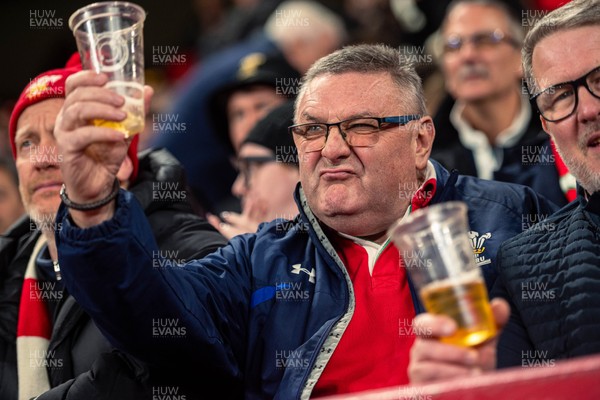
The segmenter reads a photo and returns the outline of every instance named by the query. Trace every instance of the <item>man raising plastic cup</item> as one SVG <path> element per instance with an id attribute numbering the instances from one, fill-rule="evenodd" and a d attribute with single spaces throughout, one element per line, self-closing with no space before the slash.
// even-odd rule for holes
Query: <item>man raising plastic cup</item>
<path id="1" fill-rule="evenodd" d="M 112 128 L 120 131 L 128 138 L 142 131 L 144 127 L 144 62 L 143 39 L 143 23 L 145 19 L 145 11 L 136 4 L 125 2 L 100 2 L 83 7 L 72 14 L 69 20 L 69 26 L 75 37 L 82 62 L 83 68 L 106 74 L 108 78 L 107 87 L 124 97 L 125 102 L 122 108 L 127 114 L 126 118 L 121 121 L 110 121 L 98 119 L 93 120 L 94 125 Z"/>

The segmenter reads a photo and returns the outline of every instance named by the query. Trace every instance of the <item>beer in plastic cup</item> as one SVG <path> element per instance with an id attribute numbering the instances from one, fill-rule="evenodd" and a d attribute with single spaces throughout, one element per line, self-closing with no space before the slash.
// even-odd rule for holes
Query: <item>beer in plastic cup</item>
<path id="1" fill-rule="evenodd" d="M 143 96 L 144 74 L 143 27 L 146 12 L 139 6 L 130 2 L 113 1 L 93 3 L 74 12 L 69 19 L 69 26 L 75 37 L 83 68 L 107 74 L 109 78 L 107 87 L 124 97 L 125 102 L 122 108 L 127 114 L 127 118 L 122 121 L 93 120 L 93 125 L 102 126 L 120 130 L 127 138 L 142 131 L 144 127 L 144 100 Z"/>
<path id="2" fill-rule="evenodd" d="M 446 202 L 419 209 L 394 225 L 389 231 L 394 242 L 399 249 L 403 264 L 419 293 L 420 298 L 428 313 L 450 316 L 456 323 L 458 328 L 454 336 L 441 338 L 442 342 L 463 346 L 475 346 L 496 335 L 496 327 L 489 303 L 486 287 L 480 268 L 476 265 L 473 251 L 468 235 L 467 206 L 461 202 Z"/>

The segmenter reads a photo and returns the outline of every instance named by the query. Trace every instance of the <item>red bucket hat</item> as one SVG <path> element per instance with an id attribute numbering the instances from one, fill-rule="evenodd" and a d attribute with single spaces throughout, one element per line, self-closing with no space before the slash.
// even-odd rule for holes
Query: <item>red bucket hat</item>
<path id="1" fill-rule="evenodd" d="M 43 73 L 39 75 L 29 82 L 21 94 L 12 112 L 9 123 L 9 136 L 13 157 L 16 158 L 16 151 L 15 138 L 18 120 L 23 111 L 28 107 L 47 99 L 54 98 L 65 98 L 65 81 L 71 75 L 82 70 L 79 54 L 75 53 L 70 58 L 64 68 L 51 70 Z M 139 138 L 136 134 L 129 145 L 128 154 L 132 162 L 133 170 L 129 181 L 134 181 L 137 176 L 139 163 L 137 153 Z"/>

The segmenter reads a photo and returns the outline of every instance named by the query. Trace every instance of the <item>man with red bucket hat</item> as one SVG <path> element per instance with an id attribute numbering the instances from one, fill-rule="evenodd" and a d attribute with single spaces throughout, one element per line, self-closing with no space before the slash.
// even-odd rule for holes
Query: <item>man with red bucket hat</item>
<path id="1" fill-rule="evenodd" d="M 10 141 L 19 176 L 19 188 L 28 215 L 15 224 L 0 242 L 0 331 L 0 398 L 4 400 L 27 399 L 40 395 L 39 399 L 77 398 L 150 398 L 155 375 L 161 378 L 160 384 L 173 384 L 167 372 L 154 370 L 113 348 L 62 285 L 54 237 L 55 215 L 59 207 L 62 178 L 59 166 L 62 161 L 53 134 L 56 118 L 64 102 L 66 78 L 82 69 L 76 53 L 63 68 L 44 72 L 31 81 L 24 89 L 15 106 L 9 124 Z M 134 192 L 145 211 L 162 255 L 173 257 L 173 265 L 208 254 L 225 244 L 226 240 L 203 219 L 193 214 L 187 194 L 182 167 L 166 150 L 148 150 L 137 156 L 137 134 L 129 145 L 128 153 L 117 174 L 117 184 Z M 156 268 L 172 267 L 164 262 Z"/>

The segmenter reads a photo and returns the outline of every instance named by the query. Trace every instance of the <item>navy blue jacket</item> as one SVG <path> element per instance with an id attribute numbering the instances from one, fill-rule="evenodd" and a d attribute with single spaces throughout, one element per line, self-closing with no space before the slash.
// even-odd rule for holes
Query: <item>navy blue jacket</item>
<path id="1" fill-rule="evenodd" d="M 580 194 L 577 199 L 552 216 L 536 225 L 526 232 L 506 242 L 502 247 L 498 256 L 500 277 L 491 295 L 504 297 L 511 304 L 511 317 L 500 338 L 498 350 L 498 367 L 517 366 L 552 366 L 556 360 L 600 352 L 600 265 L 598 257 L 600 253 L 600 191 L 587 200 Z"/>
<path id="2" fill-rule="evenodd" d="M 64 279 L 69 290 L 113 344 L 152 364 L 167 364 L 175 368 L 192 368 L 201 393 L 213 392 L 224 398 L 243 395 L 249 399 L 307 399 L 351 319 L 355 308 L 355 301 L 350 277 L 318 220 L 308 206 L 303 190 L 298 186 L 295 195 L 301 213 L 292 221 L 278 220 L 262 225 L 257 233 L 234 237 L 227 246 L 203 258 L 179 267 L 156 268 L 156 245 L 141 209 L 129 193 L 120 191 L 114 218 L 90 229 L 79 229 L 72 224 L 64 207 L 59 210 L 58 220 L 63 222 L 63 228 L 57 232 L 57 242 Z M 530 188 L 451 174 L 434 162 L 438 183 L 432 203 L 461 199 L 468 204 L 471 229 L 479 233 L 481 254 L 479 260 L 489 286 L 495 279 L 496 252 L 503 241 L 523 231 L 522 215 L 552 213 L 556 207 L 539 198 Z M 421 312 L 422 308 L 411 288 L 416 311 Z"/>

